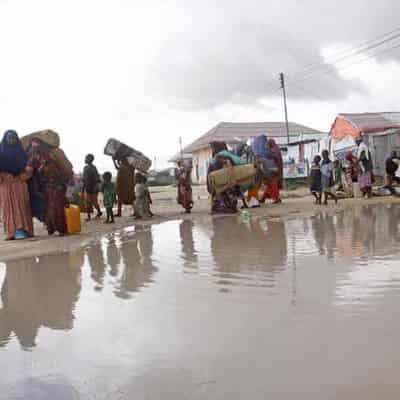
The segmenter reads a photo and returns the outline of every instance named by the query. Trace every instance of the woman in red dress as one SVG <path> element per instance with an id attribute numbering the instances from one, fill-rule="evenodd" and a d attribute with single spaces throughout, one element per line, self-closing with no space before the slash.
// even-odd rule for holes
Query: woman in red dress
<path id="1" fill-rule="evenodd" d="M 262 201 L 263 203 L 267 199 L 272 199 L 274 204 L 281 203 L 280 192 L 283 186 L 283 161 L 280 148 L 276 143 L 274 139 L 269 139 L 267 143 L 268 156 L 273 159 L 277 168 L 277 173 L 271 176 L 265 183 L 265 189 Z"/>

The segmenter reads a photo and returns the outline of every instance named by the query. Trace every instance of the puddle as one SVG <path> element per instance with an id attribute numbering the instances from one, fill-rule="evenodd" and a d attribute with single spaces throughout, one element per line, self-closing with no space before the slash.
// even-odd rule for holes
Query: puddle
<path id="1" fill-rule="evenodd" d="M 400 208 L 395 205 L 356 207 L 332 214 L 319 210 L 312 216 L 281 219 L 226 217 L 197 221 L 173 221 L 147 227 L 133 227 L 99 239 L 96 245 L 70 253 L 0 264 L 0 399 L 245 399 L 353 399 L 398 398 L 397 373 L 400 363 L 400 351 L 397 346 L 400 330 L 397 315 L 400 304 Z"/>

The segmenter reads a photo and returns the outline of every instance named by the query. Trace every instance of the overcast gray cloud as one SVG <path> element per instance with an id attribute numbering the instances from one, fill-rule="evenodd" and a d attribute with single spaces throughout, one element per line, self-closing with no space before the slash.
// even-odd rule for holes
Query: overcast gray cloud
<path id="1" fill-rule="evenodd" d="M 0 0 L 0 103 L 1 109 L 0 132 L 13 127 L 22 135 L 42 128 L 51 128 L 60 132 L 62 146 L 73 162 L 77 171 L 81 170 L 85 153 L 94 152 L 101 169 L 113 168 L 111 160 L 101 154 L 108 137 L 117 137 L 153 157 L 157 155 L 158 166 L 164 165 L 168 156 L 178 151 L 179 136 L 186 145 L 221 121 L 242 121 L 283 120 L 284 114 L 277 75 L 281 70 L 287 74 L 290 120 L 327 131 L 337 112 L 395 110 L 398 105 L 397 94 L 400 90 L 400 64 L 396 63 L 400 50 L 378 56 L 379 64 L 370 61 L 342 71 L 331 65 L 329 73 L 312 75 L 312 79 L 302 80 L 305 66 L 322 62 L 324 58 L 395 28 L 399 25 L 400 4 L 393 0 L 385 0 L 378 2 L 355 0 L 329 2 L 312 0 L 295 1 L 211 0 L 71 0 L 64 2 L 49 0 Z M 343 61 L 342 66 L 354 60 Z M 392 43 L 400 44 L 400 38 Z"/>
<path id="2" fill-rule="evenodd" d="M 150 78 L 154 92 L 168 99 L 169 103 L 179 108 L 212 108 L 223 103 L 254 103 L 265 97 L 277 95 L 279 71 L 287 72 L 287 84 L 292 84 L 291 93 L 292 97 L 308 99 L 315 97 L 326 100 L 342 99 L 352 92 L 360 92 L 368 89 L 355 79 L 347 80 L 340 75 L 340 68 L 346 68 L 352 63 L 359 61 L 369 53 L 351 57 L 336 65 L 320 65 L 324 60 L 321 53 L 322 49 L 340 45 L 349 48 L 395 28 L 399 23 L 400 2 L 393 0 L 375 2 L 358 0 L 327 2 L 318 0 L 288 1 L 239 1 L 226 0 L 197 2 L 191 0 L 183 2 L 168 2 L 168 29 L 163 34 L 163 41 L 152 69 Z M 383 60 L 400 55 L 398 50 L 378 57 Z M 314 67 L 308 68 L 312 63 Z"/>

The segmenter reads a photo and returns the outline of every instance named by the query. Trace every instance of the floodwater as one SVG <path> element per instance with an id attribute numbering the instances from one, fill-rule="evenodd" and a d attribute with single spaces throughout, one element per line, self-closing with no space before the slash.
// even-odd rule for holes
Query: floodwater
<path id="1" fill-rule="evenodd" d="M 239 217 L 205 218 L 199 221 L 175 221 L 152 226 L 131 228 L 102 238 L 91 247 L 72 253 L 0 264 L 0 399 L 54 400 L 89 399 L 174 399 L 319 399 L 398 399 L 400 395 L 399 375 L 400 367 L 400 257 L 399 206 L 359 206 L 343 211 L 318 211 L 314 216 L 269 220 L 257 217 L 247 221 Z"/>

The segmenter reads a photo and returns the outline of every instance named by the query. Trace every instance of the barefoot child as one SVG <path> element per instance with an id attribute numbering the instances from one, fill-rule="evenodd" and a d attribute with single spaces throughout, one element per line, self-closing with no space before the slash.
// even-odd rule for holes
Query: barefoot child
<path id="1" fill-rule="evenodd" d="M 311 169 L 310 176 L 310 190 L 312 194 L 315 198 L 315 204 L 321 204 L 322 194 L 321 170 L 320 166 L 321 158 L 318 154 L 314 159 Z"/>
<path id="2" fill-rule="evenodd" d="M 105 223 L 114 223 L 113 207 L 116 201 L 116 192 L 114 183 L 112 183 L 112 176 L 110 172 L 105 172 L 103 175 L 103 182 L 102 186 L 103 200 L 104 206 L 106 210 L 106 219 Z"/>
<path id="3" fill-rule="evenodd" d="M 328 198 L 334 199 L 336 204 L 338 200 L 337 196 L 333 193 L 334 179 L 333 180 L 334 163 L 330 159 L 328 150 L 323 150 L 322 154 L 321 175 L 322 191 L 324 195 L 324 205 L 328 205 Z"/>

